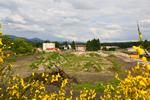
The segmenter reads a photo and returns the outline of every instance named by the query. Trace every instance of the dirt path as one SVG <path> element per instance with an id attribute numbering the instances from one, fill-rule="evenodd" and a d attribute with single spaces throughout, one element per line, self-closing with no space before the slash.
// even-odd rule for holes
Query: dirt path
<path id="1" fill-rule="evenodd" d="M 22 77 L 26 77 L 30 75 L 31 75 L 31 74 L 34 70 L 29 66 L 33 63 L 31 62 L 34 61 L 36 59 L 37 55 L 31 55 L 27 56 L 20 56 L 16 58 L 16 62 L 14 62 L 12 63 L 13 67 L 13 68 L 14 75 L 17 75 Z"/>

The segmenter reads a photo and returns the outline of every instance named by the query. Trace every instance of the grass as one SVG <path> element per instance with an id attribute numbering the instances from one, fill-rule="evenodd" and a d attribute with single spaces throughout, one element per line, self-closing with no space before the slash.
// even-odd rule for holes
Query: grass
<path id="1" fill-rule="evenodd" d="M 121 70 L 120 71 L 121 65 L 116 61 L 112 61 L 113 64 L 116 71 L 120 72 Z"/>
<path id="2" fill-rule="evenodd" d="M 71 84 L 71 88 L 74 90 L 83 90 L 84 88 L 89 89 L 94 89 L 98 92 L 103 92 L 104 90 L 104 84 L 101 82 L 97 82 L 96 84 L 88 83 L 75 84 Z"/>
<path id="3" fill-rule="evenodd" d="M 64 54 L 64 55 L 67 60 L 67 62 L 62 65 L 65 69 L 69 69 L 67 68 L 74 70 L 78 70 L 82 71 L 81 70 L 89 72 L 92 71 L 98 71 L 100 72 L 101 71 L 101 67 L 103 66 L 101 66 L 103 61 L 100 59 L 99 60 L 100 56 L 95 54 L 96 56 L 90 54 L 82 55 L 68 54 Z"/>
<path id="4" fill-rule="evenodd" d="M 14 62 L 16 62 L 16 57 L 14 56 L 12 56 L 7 59 L 7 60 L 9 63 Z"/>
<path id="5" fill-rule="evenodd" d="M 115 58 L 117 57 L 113 55 L 109 55 L 108 60 L 110 60 L 112 62 L 114 70 L 118 72 L 121 72 L 121 66 L 122 66 L 118 60 Z"/>
<path id="6" fill-rule="evenodd" d="M 119 86 L 117 85 L 121 82 L 120 81 L 116 79 L 113 79 L 107 83 L 99 82 L 93 83 L 95 84 L 91 83 L 84 83 L 76 84 L 72 83 L 71 86 L 72 89 L 75 90 L 83 90 L 84 88 L 89 89 L 95 89 L 97 93 L 98 92 L 103 92 L 105 88 L 104 87 L 108 84 L 110 84 L 114 87 Z"/>
<path id="7" fill-rule="evenodd" d="M 109 84 L 114 85 L 112 86 L 117 87 L 119 85 L 120 81 L 116 79 L 112 79 L 114 80 L 109 81 Z"/>

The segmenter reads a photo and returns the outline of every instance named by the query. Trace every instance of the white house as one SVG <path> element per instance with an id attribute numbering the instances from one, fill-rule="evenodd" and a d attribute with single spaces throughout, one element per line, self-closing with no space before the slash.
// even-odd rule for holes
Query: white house
<path id="1" fill-rule="evenodd" d="M 51 51 L 56 50 L 55 45 L 55 43 L 43 43 L 43 51 Z"/>
<path id="2" fill-rule="evenodd" d="M 106 46 L 107 49 L 115 48 L 113 49 L 119 49 L 119 47 L 117 46 Z"/>

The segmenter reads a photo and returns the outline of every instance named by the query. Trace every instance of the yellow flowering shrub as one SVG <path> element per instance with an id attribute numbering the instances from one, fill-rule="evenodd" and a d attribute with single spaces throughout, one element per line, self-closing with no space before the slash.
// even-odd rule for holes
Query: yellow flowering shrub
<path id="1" fill-rule="evenodd" d="M 104 91 L 104 95 L 100 97 L 103 100 L 150 100 L 150 63 L 148 63 L 147 58 L 143 56 L 141 58 L 140 56 L 144 54 L 144 50 L 141 45 L 139 46 L 133 46 L 134 49 L 138 52 L 139 58 L 139 60 L 140 58 L 142 63 L 138 62 L 137 63 L 132 69 L 127 71 L 127 77 L 123 79 L 121 79 L 118 77 L 118 73 L 116 76 L 116 79 L 120 81 L 119 85 L 116 87 L 111 86 L 113 85 L 108 85 L 106 86 Z M 139 37 L 141 41 L 141 33 Z"/>

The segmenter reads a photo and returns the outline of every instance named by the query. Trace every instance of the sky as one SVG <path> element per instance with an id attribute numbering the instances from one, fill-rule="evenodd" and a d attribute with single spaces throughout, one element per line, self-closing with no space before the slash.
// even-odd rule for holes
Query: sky
<path id="1" fill-rule="evenodd" d="M 150 0 L 0 0 L 0 21 L 3 25 L 3 34 L 14 35 L 21 37 L 32 38 L 38 38 L 46 40 L 59 41 L 79 41 L 84 42 L 91 39 L 95 38 L 99 38 L 103 42 L 127 41 L 131 41 L 138 40 L 137 21 L 138 21 L 140 25 L 140 29 L 143 34 L 143 38 L 150 40 Z"/>

